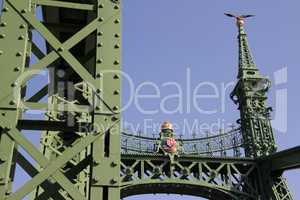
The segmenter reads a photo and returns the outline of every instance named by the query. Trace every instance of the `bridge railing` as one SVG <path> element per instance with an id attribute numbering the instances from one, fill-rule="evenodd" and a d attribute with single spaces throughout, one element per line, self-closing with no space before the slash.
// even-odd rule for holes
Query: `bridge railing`
<path id="1" fill-rule="evenodd" d="M 236 128 L 229 131 L 216 135 L 207 136 L 198 138 L 185 138 L 179 137 L 175 139 L 179 142 L 183 148 L 182 154 L 196 155 L 217 156 L 231 156 L 238 157 L 242 155 L 242 148 L 243 144 L 241 132 L 240 128 Z M 122 153 L 155 153 L 156 149 L 159 138 L 154 136 L 154 137 L 145 136 L 128 133 L 123 131 L 121 138 L 121 143 Z"/>

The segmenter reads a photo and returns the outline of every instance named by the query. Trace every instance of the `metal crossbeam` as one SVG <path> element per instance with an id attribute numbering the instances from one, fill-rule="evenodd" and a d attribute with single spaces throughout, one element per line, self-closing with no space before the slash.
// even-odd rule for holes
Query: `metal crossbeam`
<path id="1" fill-rule="evenodd" d="M 82 10 L 87 10 L 91 11 L 95 10 L 95 6 L 93 5 L 81 3 L 75 3 L 67 2 L 52 0 L 37 0 L 37 4 L 39 5 L 46 6 L 58 7 L 65 8 L 75 9 Z"/>
<path id="2" fill-rule="evenodd" d="M 289 149 L 279 152 L 273 154 L 269 156 L 259 159 L 259 160 L 263 166 L 264 165 L 268 166 L 271 170 L 273 172 L 280 172 L 288 170 L 300 168 L 300 146 L 297 147 Z"/>
<path id="3" fill-rule="evenodd" d="M 169 160 L 168 156 L 148 154 L 122 154 L 121 172 L 122 184 L 122 197 L 125 197 L 134 194 L 139 190 L 139 193 L 150 193 L 155 190 L 158 193 L 176 190 L 177 187 L 186 187 L 183 185 L 189 185 L 190 187 L 194 187 L 194 195 L 208 198 L 207 190 L 214 190 L 213 194 L 218 194 L 218 191 L 223 191 L 222 199 L 251 199 L 257 196 L 258 190 L 257 185 L 251 181 L 251 177 L 256 173 L 257 168 L 254 159 L 240 158 L 216 158 L 197 156 L 181 156 L 175 159 L 173 163 Z M 185 194 L 189 194 L 181 190 L 180 193 Z M 159 191 L 158 186 L 163 189 Z M 223 194 L 227 192 L 227 196 Z"/>

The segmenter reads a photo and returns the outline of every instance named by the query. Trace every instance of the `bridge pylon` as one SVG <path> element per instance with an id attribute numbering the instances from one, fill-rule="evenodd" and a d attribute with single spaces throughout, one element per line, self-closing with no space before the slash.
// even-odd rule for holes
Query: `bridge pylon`
<path id="1" fill-rule="evenodd" d="M 270 155 L 276 152 L 276 146 L 270 117 L 271 115 L 272 108 L 267 106 L 267 98 L 266 94 L 271 87 L 271 83 L 269 79 L 260 75 L 259 71 L 254 62 L 248 43 L 247 35 L 244 27 L 246 18 L 253 17 L 253 15 L 248 15 L 236 16 L 229 14 L 224 14 L 230 17 L 235 17 L 237 22 L 238 32 L 239 55 L 238 74 L 238 80 L 236 85 L 230 96 L 233 101 L 237 104 L 240 112 L 240 118 L 241 130 L 243 138 L 243 146 L 245 150 L 245 156 L 248 157 L 256 158 Z M 278 200 L 287 199 L 293 199 L 287 187 L 285 179 L 279 174 L 271 174 L 261 168 L 260 172 L 261 180 L 261 192 L 264 199 L 274 199 Z"/>

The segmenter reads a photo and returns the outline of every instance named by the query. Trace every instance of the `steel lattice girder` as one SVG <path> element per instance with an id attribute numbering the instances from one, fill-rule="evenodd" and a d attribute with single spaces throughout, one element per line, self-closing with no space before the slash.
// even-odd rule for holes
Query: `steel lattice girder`
<path id="1" fill-rule="evenodd" d="M 255 161 L 252 159 L 226 158 L 218 158 L 191 156 L 176 157 L 174 163 L 171 163 L 168 157 L 157 154 L 158 155 L 148 154 L 122 154 L 121 172 L 122 184 L 122 188 L 121 192 L 123 197 L 137 193 L 171 193 L 188 194 L 191 192 L 188 188 L 193 188 L 194 192 L 192 194 L 208 198 L 213 193 L 217 197 L 224 199 L 256 199 L 258 192 L 258 182 L 252 182 L 251 177 L 254 177 L 258 175 L 257 167 Z M 181 187 L 186 188 L 186 191 L 182 190 L 177 190 L 176 187 L 179 188 Z"/>
<path id="2" fill-rule="evenodd" d="M 98 199 L 101 195 L 103 199 L 117 199 L 120 193 L 117 184 L 112 185 L 110 180 L 103 181 L 102 166 L 98 166 L 94 163 L 105 160 L 119 166 L 120 154 L 119 127 L 119 118 L 120 96 L 120 29 L 121 25 L 120 18 L 120 11 L 118 2 L 102 1 L 86 4 L 57 1 L 40 0 L 36 2 L 7 0 L 4 3 L 4 13 L 2 17 L 2 24 L 8 24 L 9 30 L 5 30 L 9 36 L 5 38 L 3 34 L 0 42 L 9 42 L 14 53 L 8 48 L 0 53 L 2 58 L 0 62 L 3 65 L 12 66 L 11 71 L 7 67 L 8 73 L 1 75 L 2 86 L 9 89 L 1 91 L 0 98 L 1 108 L 5 109 L 2 114 L 0 146 L 1 150 L 0 177 L 0 199 L 6 198 L 11 199 L 20 199 L 39 186 L 51 186 L 51 193 L 46 189 L 37 191 L 36 195 L 42 195 L 46 198 L 55 197 L 64 199 L 70 197 L 74 199 L 85 199 L 85 195 L 91 195 L 90 199 Z M 41 70 L 47 68 L 50 64 L 55 67 L 62 60 L 69 65 L 68 74 L 75 72 L 81 77 L 81 82 L 86 83 L 94 89 L 88 96 L 90 105 L 82 105 L 70 106 L 70 102 L 66 101 L 58 106 L 60 100 L 59 96 L 49 96 L 49 104 L 37 103 L 41 98 L 46 95 L 49 89 L 47 85 L 25 103 L 20 94 L 16 99 L 14 91 L 26 85 L 27 81 L 34 75 L 33 70 Z M 35 18 L 35 2 L 43 6 L 43 13 L 50 7 L 54 9 L 72 9 L 88 11 L 94 19 L 85 24 L 77 33 L 70 29 L 74 34 L 67 40 L 61 43 L 58 35 L 50 30 L 47 22 L 42 23 Z M 54 145 L 64 141 L 60 137 L 49 137 L 49 134 L 57 135 L 59 131 L 66 131 L 68 127 L 64 122 L 57 124 L 60 120 L 54 116 L 62 112 L 77 113 L 87 113 L 87 117 L 82 117 L 79 122 L 87 123 L 87 129 L 94 125 L 89 121 L 85 122 L 86 119 L 93 118 L 93 123 L 104 127 L 95 135 L 94 130 L 90 130 L 74 141 L 71 147 L 66 146 L 62 149 Z M 38 122 L 19 119 L 18 115 L 16 115 L 26 107 L 47 111 L 48 120 L 53 120 L 57 123 L 55 132 L 48 131 L 42 135 L 42 153 L 24 137 L 21 132 L 22 128 L 38 130 L 45 130 L 45 128 L 36 126 Z M 104 47 L 98 47 L 93 55 L 97 63 L 89 63 L 84 66 L 76 56 L 84 56 L 70 51 L 88 37 L 96 41 L 91 43 L 90 48 L 95 43 L 106 43 Z M 16 192 L 10 195 L 13 168 L 15 161 L 34 177 Z M 72 177 L 77 176 L 85 182 L 84 178 L 77 174 L 91 166 L 93 174 L 89 173 L 89 178 L 86 182 L 91 182 L 91 194 L 86 193 L 82 190 L 78 190 Z M 30 35 L 32 30 L 37 30 L 47 43 L 47 54 L 40 50 L 38 46 L 32 43 Z M 23 147 L 40 166 L 36 168 L 18 151 L 15 143 Z M 119 176 L 119 170 L 114 166 L 109 166 L 106 170 L 109 175 Z M 39 58 L 38 62 L 30 66 L 28 56 L 32 52 Z M 55 123 L 44 121 L 50 131 Z M 64 171 L 70 163 L 75 170 Z M 18 79 L 20 73 L 27 74 L 23 79 Z M 101 181 L 92 178 L 101 176 Z M 114 73 L 105 73 L 110 70 L 114 70 Z M 58 83 L 57 79 L 53 77 L 54 83 Z M 79 160 L 77 154 L 82 154 Z M 1 47 L 8 46 L 0 43 Z M 12 63 L 13 59 L 19 63 Z M 104 60 L 102 64 L 97 61 Z M 38 196 L 32 195 L 34 199 Z M 7 109 L 14 109 L 8 112 Z M 98 90 L 103 93 L 98 94 Z"/>

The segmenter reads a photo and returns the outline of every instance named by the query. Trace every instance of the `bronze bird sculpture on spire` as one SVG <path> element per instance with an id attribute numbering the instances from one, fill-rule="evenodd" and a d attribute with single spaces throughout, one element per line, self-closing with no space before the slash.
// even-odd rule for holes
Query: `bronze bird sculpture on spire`
<path id="1" fill-rule="evenodd" d="M 247 18 L 253 17 L 256 15 L 236 15 L 229 13 L 224 13 L 226 16 L 234 18 L 238 21 L 237 22 L 238 27 L 240 27 L 244 25 L 244 19 Z"/>

